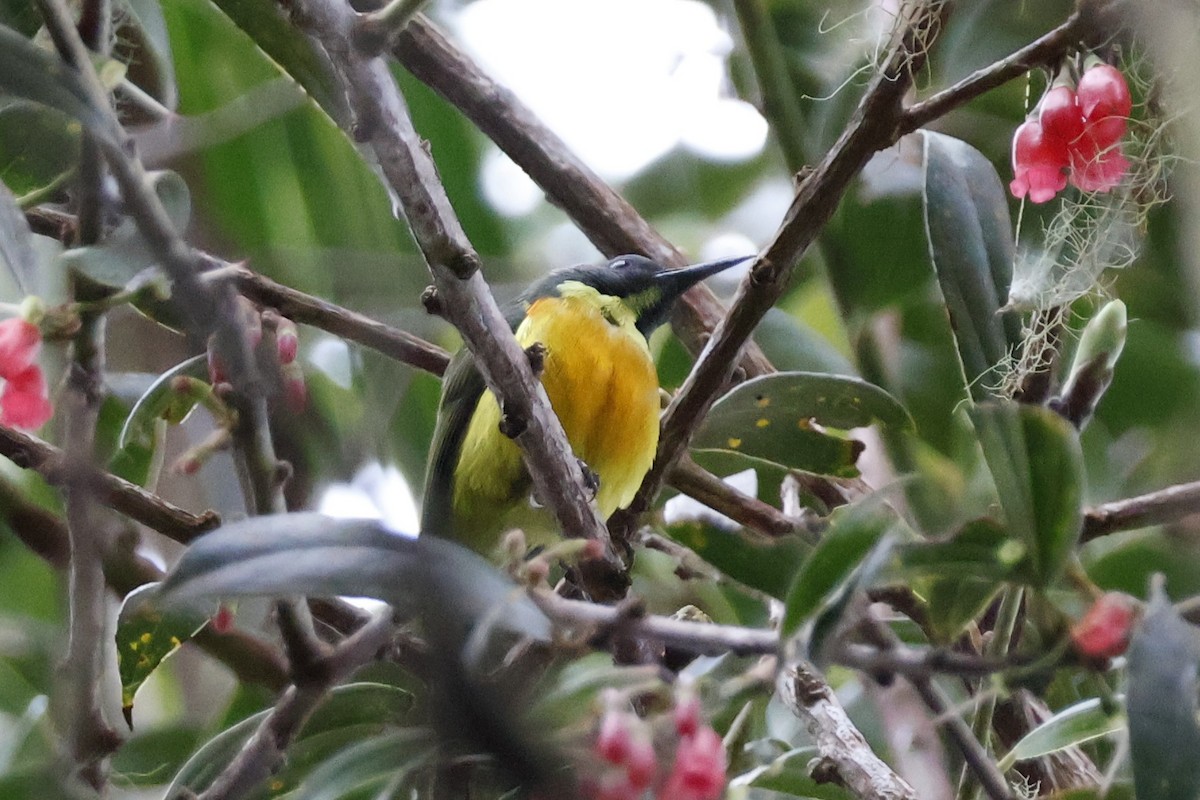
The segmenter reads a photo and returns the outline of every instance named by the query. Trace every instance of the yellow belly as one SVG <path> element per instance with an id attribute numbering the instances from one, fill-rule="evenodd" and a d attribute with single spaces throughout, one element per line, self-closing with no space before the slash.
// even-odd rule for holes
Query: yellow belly
<path id="1" fill-rule="evenodd" d="M 601 479 L 595 503 L 604 518 L 631 501 L 653 460 L 659 432 L 659 401 L 657 375 L 645 340 L 630 321 L 612 324 L 592 302 L 578 297 L 541 298 L 532 305 L 515 335 L 522 347 L 539 341 L 547 347 L 542 383 L 574 451 Z M 483 543 L 506 527 L 527 524 L 531 487 L 516 444 L 499 432 L 500 410 L 492 392 L 486 391 L 472 417 L 456 471 L 454 505 L 458 537 L 473 543 Z"/>

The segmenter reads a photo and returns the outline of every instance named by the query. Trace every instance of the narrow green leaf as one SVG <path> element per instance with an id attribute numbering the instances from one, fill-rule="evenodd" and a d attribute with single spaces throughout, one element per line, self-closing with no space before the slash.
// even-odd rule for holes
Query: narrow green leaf
<path id="1" fill-rule="evenodd" d="M 1082 455 L 1077 432 L 1066 419 L 1044 408 L 1007 402 L 982 404 L 970 411 L 985 458 L 994 481 L 1009 533 L 1028 548 L 1033 578 L 1038 585 L 1046 585 L 1057 576 L 1078 539 L 1082 523 Z"/>
<path id="2" fill-rule="evenodd" d="M 532 637 L 549 639 L 550 623 L 522 590 L 479 555 L 451 542 L 430 537 L 418 539 L 390 531 L 379 520 L 337 519 L 314 513 L 293 513 L 249 518 L 226 526 L 204 536 L 188 548 L 164 582 L 163 595 L 179 602 L 211 597 L 303 595 L 316 596 L 348 595 L 374 597 L 406 610 L 424 605 L 430 591 L 437 589 L 439 601 L 454 604 L 438 611 L 469 626 L 484 619 Z"/>
<path id="3" fill-rule="evenodd" d="M 1012 580 L 1028 554 L 1024 545 L 1010 537 L 1001 525 L 987 518 L 971 521 L 949 539 L 942 541 L 916 541 L 897 545 L 897 555 L 901 573 L 905 579 L 950 577 L 982 579 L 990 581 Z"/>
<path id="4" fill-rule="evenodd" d="M 1014 314 L 998 312 L 1007 299 L 1013 264 L 1012 228 L 1003 186 L 991 162 L 967 143 L 940 133 L 924 131 L 924 216 L 930 251 L 949 314 L 957 347 L 973 398 L 980 401 L 990 396 L 983 377 L 1005 358 L 1011 348 L 1019 342 L 1019 326 Z"/>
<path id="5" fill-rule="evenodd" d="M 163 373 L 135 402 L 121 430 L 118 442 L 118 447 L 125 447 L 135 442 L 149 445 L 154 443 L 155 428 L 159 420 L 165 420 L 171 424 L 180 424 L 194 408 L 195 400 L 189 395 L 182 396 L 170 388 L 176 377 L 185 376 L 201 379 L 207 379 L 206 355 L 201 354 L 185 360 Z"/>
<path id="6" fill-rule="evenodd" d="M 1197 719 L 1197 699 L 1200 688 L 1197 677 L 1200 648 L 1196 630 L 1182 620 L 1158 584 L 1153 591 L 1146 615 L 1132 637 L 1128 655 L 1127 711 L 1135 789 L 1138 800 L 1195 800 L 1200 794 L 1200 729 Z"/>
<path id="7" fill-rule="evenodd" d="M 118 615 L 115 637 L 118 661 L 118 670 L 122 687 L 122 705 L 126 720 L 132 728 L 132 710 L 135 697 L 139 689 L 163 661 L 206 625 L 215 605 L 210 609 L 199 605 L 173 605 L 165 608 L 159 601 L 159 583 L 151 583 L 139 587 L 126 596 Z"/>
<path id="8" fill-rule="evenodd" d="M 818 612 L 822 605 L 837 598 L 839 587 L 852 579 L 854 573 L 881 538 L 892 521 L 876 507 L 853 506 L 837 512 L 830 518 L 830 527 L 797 573 L 786 598 L 781 634 L 786 637 L 793 635 Z"/>
<path id="9" fill-rule="evenodd" d="M 1107 709 L 1099 698 L 1092 698 L 1063 709 L 1026 734 L 996 765 L 1002 771 L 1006 771 L 1019 761 L 1037 758 L 1123 730 L 1126 725 L 1125 715 L 1118 709 Z"/>
<path id="10" fill-rule="evenodd" d="M 20 197 L 44 188 L 75 169 L 76 165 L 81 127 L 77 122 L 52 109 L 23 99 L 7 98 L 0 91 L 0 177 L 14 195 Z"/>
<path id="11" fill-rule="evenodd" d="M 926 592 L 930 628 L 937 643 L 950 644 L 973 621 L 985 610 L 1003 586 L 1001 581 L 976 578 L 945 577 L 933 580 Z"/>

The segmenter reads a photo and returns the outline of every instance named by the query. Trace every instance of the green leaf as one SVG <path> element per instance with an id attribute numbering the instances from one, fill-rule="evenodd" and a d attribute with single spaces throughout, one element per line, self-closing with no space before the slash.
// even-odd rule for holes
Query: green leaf
<path id="1" fill-rule="evenodd" d="M 182 362 L 156 378 L 138 398 L 125 418 L 117 439 L 117 448 L 109 461 L 109 471 L 139 485 L 146 485 L 155 456 L 162 448 L 166 425 L 179 425 L 195 407 L 197 399 L 194 393 L 173 391 L 172 383 L 178 376 L 185 376 L 207 380 L 207 357 L 202 353 Z"/>
<path id="2" fill-rule="evenodd" d="M 830 527 L 796 574 L 786 598 L 781 633 L 785 638 L 793 635 L 825 605 L 836 601 L 840 594 L 838 590 L 853 579 L 854 574 L 893 522 L 886 514 L 872 505 L 865 506 L 861 504 L 837 510 L 830 519 Z"/>
<path id="3" fill-rule="evenodd" d="M 22 297 L 33 292 L 36 284 L 37 254 L 33 246 L 32 233 L 23 213 L 6 185 L 0 181 L 0 302 L 19 303 Z"/>
<path id="4" fill-rule="evenodd" d="M 1119 709 L 1107 708 L 1100 698 L 1092 698 L 1061 710 L 1021 738 L 997 764 L 1000 771 L 1006 771 L 1019 761 L 1042 757 L 1122 730 L 1127 726 L 1125 716 Z"/>
<path id="5" fill-rule="evenodd" d="M 691 444 L 699 452 L 715 450 L 739 453 L 793 469 L 852 477 L 858 474 L 854 465 L 862 449 L 860 442 L 831 435 L 815 429 L 811 421 L 836 428 L 847 429 L 866 425 L 877 419 L 887 424 L 902 427 L 911 426 L 911 419 L 901 405 L 883 390 L 858 378 L 806 372 L 785 372 L 757 378 L 741 384 L 717 401 Z"/>
<path id="6" fill-rule="evenodd" d="M 402 723 L 412 706 L 412 696 L 402 689 L 378 683 L 356 683 L 335 688 L 304 726 L 289 752 L 294 752 L 318 737 L 339 734 L 344 745 L 378 735 L 388 727 Z M 201 793 L 237 754 L 245 743 L 272 710 L 266 710 L 250 716 L 206 742 L 180 770 L 163 796 L 171 798 L 192 792 Z M 252 797 L 267 797 L 267 790 L 263 789 Z"/>
<path id="7" fill-rule="evenodd" d="M 967 143 L 943 134 L 924 130 L 924 216 L 930 251 L 954 332 L 955 341 L 973 398 L 980 401 L 990 396 L 983 377 L 1004 360 L 1010 349 L 1019 343 L 1020 327 L 1014 314 L 998 313 L 1008 296 L 1013 260 L 1012 227 L 1003 186 L 991 162 Z"/>
<path id="8" fill-rule="evenodd" d="M 80 122 L 98 137 L 113 140 L 116 133 L 111 119 L 104 111 L 93 106 L 79 74 L 66 66 L 62 60 L 39 47 L 30 40 L 8 27 L 0 24 L 0 95 L 6 94 L 35 102 L 58 111 Z"/>
<path id="9" fill-rule="evenodd" d="M 994 481 L 1008 532 L 1026 546 L 1035 584 L 1045 586 L 1056 578 L 1078 539 L 1082 524 L 1082 456 L 1077 431 L 1062 417 L 1044 408 L 1006 402 L 982 404 L 970 411 L 985 459 Z"/>
<path id="10" fill-rule="evenodd" d="M 791 536 L 772 541 L 753 540 L 742 533 L 726 531 L 714 526 L 693 522 L 670 525 L 664 530 L 668 536 L 688 548 L 729 577 L 778 599 L 785 597 L 799 567 L 812 548 L 797 537 Z"/>
<path id="11" fill-rule="evenodd" d="M 407 728 L 354 744 L 322 762 L 306 776 L 290 800 L 337 800 L 367 789 L 372 789 L 374 795 L 382 785 L 395 780 L 427 760 L 435 752 L 429 731 L 423 729 Z"/>
<path id="12" fill-rule="evenodd" d="M 23 100 L 6 98 L 0 93 L 0 177 L 13 193 L 19 197 L 47 186 L 61 176 L 75 169 L 79 149 L 80 125 L 50 108 Z"/>
<path id="13" fill-rule="evenodd" d="M 425 604 L 434 590 L 439 601 L 454 604 L 439 611 L 468 625 L 483 619 L 539 639 L 549 639 L 551 624 L 523 591 L 479 555 L 451 542 L 430 537 L 418 539 L 390 531 L 378 520 L 336 519 L 315 513 L 293 513 L 254 517 L 224 526 L 191 544 L 164 582 L 163 591 L 174 603 L 210 597 L 306 595 L 311 596 L 349 595 L 375 597 L 407 611 Z"/>
<path id="14" fill-rule="evenodd" d="M 213 608 L 178 605 L 164 607 L 159 601 L 159 583 L 151 583 L 139 587 L 127 595 L 118 614 L 115 638 L 122 691 L 122 705 L 126 720 L 132 728 L 132 711 L 135 695 L 156 668 L 169 656 L 207 624 Z"/>
<path id="15" fill-rule="evenodd" d="M 1195 629 L 1182 620 L 1162 591 L 1160 580 L 1155 587 L 1145 616 L 1133 635 L 1128 652 L 1127 710 L 1135 788 L 1138 800 L 1194 800 L 1200 793 L 1200 730 L 1197 720 L 1197 699 L 1198 695 L 1197 666 L 1200 659 L 1200 646 Z"/>
<path id="16" fill-rule="evenodd" d="M 905 543 L 897 546 L 898 559 L 903 576 L 907 579 L 930 577 L 964 577 L 994 581 L 1010 580 L 1026 556 L 1025 546 L 1010 537 L 1000 525 L 993 520 L 985 518 L 970 522 L 949 539 L 942 541 L 918 541 Z"/>
<path id="17" fill-rule="evenodd" d="M 952 577 L 934 579 L 926 591 L 929 622 L 933 637 L 937 643 L 950 644 L 974 620 L 985 610 L 1004 584 L 994 580 Z"/>

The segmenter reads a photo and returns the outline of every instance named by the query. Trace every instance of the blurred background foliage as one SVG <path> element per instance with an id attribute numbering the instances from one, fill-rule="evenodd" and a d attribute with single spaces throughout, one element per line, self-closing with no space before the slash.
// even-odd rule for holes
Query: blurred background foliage
<path id="1" fill-rule="evenodd" d="M 332 300 L 453 349 L 458 343 L 446 324 L 425 314 L 418 299 L 429 275 L 371 162 L 336 125 L 346 113 L 324 58 L 265 0 L 124 0 L 115 57 L 128 64 L 127 78 L 157 102 L 118 98 L 150 167 L 178 172 L 190 194 L 189 242 L 295 288 Z M 923 216 L 920 144 L 907 140 L 869 164 L 799 268 L 787 294 L 755 336 L 778 368 L 860 376 L 889 391 L 910 413 L 916 429 L 871 435 L 858 465 L 873 487 L 901 487 L 919 509 L 921 490 L 935 495 L 926 534 L 954 530 L 977 512 L 978 440 L 959 412 L 966 396 L 933 269 Z M 1200 478 L 1200 371 L 1195 260 L 1185 256 L 1186 205 L 1172 202 L 1157 208 L 1147 222 L 1143 254 L 1132 267 L 1103 277 L 1104 290 L 1126 302 L 1130 324 L 1111 387 L 1080 438 L 1085 506 Z M 417 517 L 406 495 L 421 483 L 438 400 L 438 379 L 306 327 L 300 337 L 311 402 L 303 415 L 276 418 L 278 449 L 297 471 L 288 488 L 291 507 L 378 513 L 411 531 Z M 40 479 L 0 458 L 0 797 L 53 798 L 54 752 L 45 709 L 65 631 L 64 575 L 26 547 L 12 530 L 29 507 L 61 514 L 61 503 Z M 551 267 L 600 259 L 600 255 L 460 113 L 397 66 L 396 76 L 494 291 L 505 299 Z M 644 162 L 603 174 L 660 231 L 695 259 L 758 250 L 768 242 L 791 198 L 793 172 L 776 133 L 764 127 L 761 144 L 714 156 L 680 138 Z M 271 704 L 267 690 L 237 684 L 221 666 L 187 646 L 149 679 L 138 698 L 134 730 L 114 761 L 113 797 L 158 797 L 203 741 Z M 790 151 L 815 164 L 846 124 L 883 44 L 879 9 L 809 0 L 771 0 L 760 4 L 775 27 L 806 135 Z M 946 86 L 1047 32 L 1070 14 L 1073 3 L 975 0 L 954 13 L 917 82 L 922 95 Z M 1150 575 L 1162 573 L 1175 600 L 1200 593 L 1200 531 L 1193 520 L 1100 537 L 1077 550 L 1081 565 L 1095 585 L 1145 598 Z M 761 90 L 733 9 L 727 1 L 661 0 L 653 3 L 591 3 L 642 39 L 679 40 L 663 26 L 700 15 L 712 40 L 657 54 L 667 60 L 709 54 L 721 73 L 710 89 L 761 108 Z M 72 164 L 77 131 L 45 110 L 0 95 L 0 178 L 18 198 L 43 189 Z M 156 375 L 191 356 L 184 339 L 124 310 L 110 322 L 111 411 L 102 418 L 102 440 L 113 442 L 133 403 Z M 548 24 L 559 16 L 531 2 L 436 0 L 428 13 L 486 56 L 507 48 L 561 53 L 563 33 Z M 366 674 L 377 686 L 344 691 L 317 719 L 329 719 L 327 735 L 271 786 L 272 797 L 291 792 L 309 767 L 407 714 L 405 678 L 380 665 Z M 691 602 L 715 621 L 762 626 L 767 612 L 759 596 L 736 583 L 677 579 L 672 556 L 640 550 L 634 590 L 665 614 Z M 781 599 L 811 548 L 798 542 L 762 544 L 685 524 L 668 532 L 744 585 Z M 1007 182 L 1012 134 L 1045 83 L 1039 73 L 986 93 L 931 126 L 978 148 Z M 185 506 L 236 517 L 243 509 L 228 461 L 219 454 L 192 478 L 164 471 L 156 489 Z M 880 752 L 888 753 L 884 719 L 869 680 L 835 669 L 845 704 Z M 949 640 L 995 596 L 998 580 L 979 592 L 931 587 Z M 778 504 L 783 467 L 715 450 L 696 457 L 722 476 L 755 465 L 759 497 Z M 794 722 L 760 698 L 750 738 L 804 747 Z M 1043 696 L 1052 709 L 1095 695 L 1109 677 L 1081 671 L 1046 688 Z M 664 387 L 678 387 L 692 359 L 668 331 L 653 340 Z M 166 463 L 206 436 L 213 424 L 199 411 L 165 438 Z M 2 0 L 0 23 L 36 37 L 40 18 L 30 0 Z M 1008 200 L 1022 241 L 1036 241 L 1048 212 Z M 616 104 L 590 126 L 637 132 L 648 121 Z M 486 42 L 461 21 L 487 3 L 505 24 Z M 142 553 L 165 565 L 175 559 L 179 546 L 143 531 Z M 270 635 L 263 605 L 247 600 L 238 608 L 238 624 Z M 1082 298 L 1063 340 L 1068 354 L 1097 300 Z M 697 662 L 692 671 L 722 678 L 737 674 L 729 658 Z M 772 791 L 801 795 L 802 770 L 775 774 Z M 37 289 L 49 305 L 65 300 L 62 278 L 45 277 Z M 728 725 L 741 706 L 735 694 L 712 703 L 720 725 Z M 399 736 L 387 758 L 419 758 L 419 746 Z M 613 60 L 629 55 L 618 35 L 600 44 Z M 1078 615 L 1081 602 L 1057 586 L 1064 606 Z M 38 249 L 52 265 L 56 245 L 39 237 Z M 1090 751 L 1102 765 L 1113 749 L 1102 742 Z M 728 299 L 738 276 L 712 283 Z M 585 703 L 559 713 L 584 715 Z"/>

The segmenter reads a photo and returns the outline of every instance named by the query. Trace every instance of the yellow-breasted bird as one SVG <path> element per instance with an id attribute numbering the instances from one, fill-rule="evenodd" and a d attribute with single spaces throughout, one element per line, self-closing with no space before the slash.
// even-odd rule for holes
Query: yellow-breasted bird
<path id="1" fill-rule="evenodd" d="M 507 318 L 522 348 L 540 342 L 545 348 L 542 382 L 575 454 L 598 476 L 597 507 L 604 518 L 631 501 L 652 462 L 658 442 L 660 402 L 657 375 L 646 338 L 667 319 L 675 300 L 698 281 L 744 261 L 746 257 L 725 259 L 669 271 L 644 256 L 625 255 L 598 266 L 579 266 L 556 270 L 532 285 L 512 306 Z M 427 470 L 421 526 L 422 533 L 452 538 L 482 553 L 495 546 L 502 531 L 519 526 L 536 542 L 550 532 L 549 517 L 531 501 L 531 482 L 516 444 L 500 431 L 501 412 L 493 393 L 488 390 L 466 347 L 453 358 L 444 378 L 439 412 Z"/>

